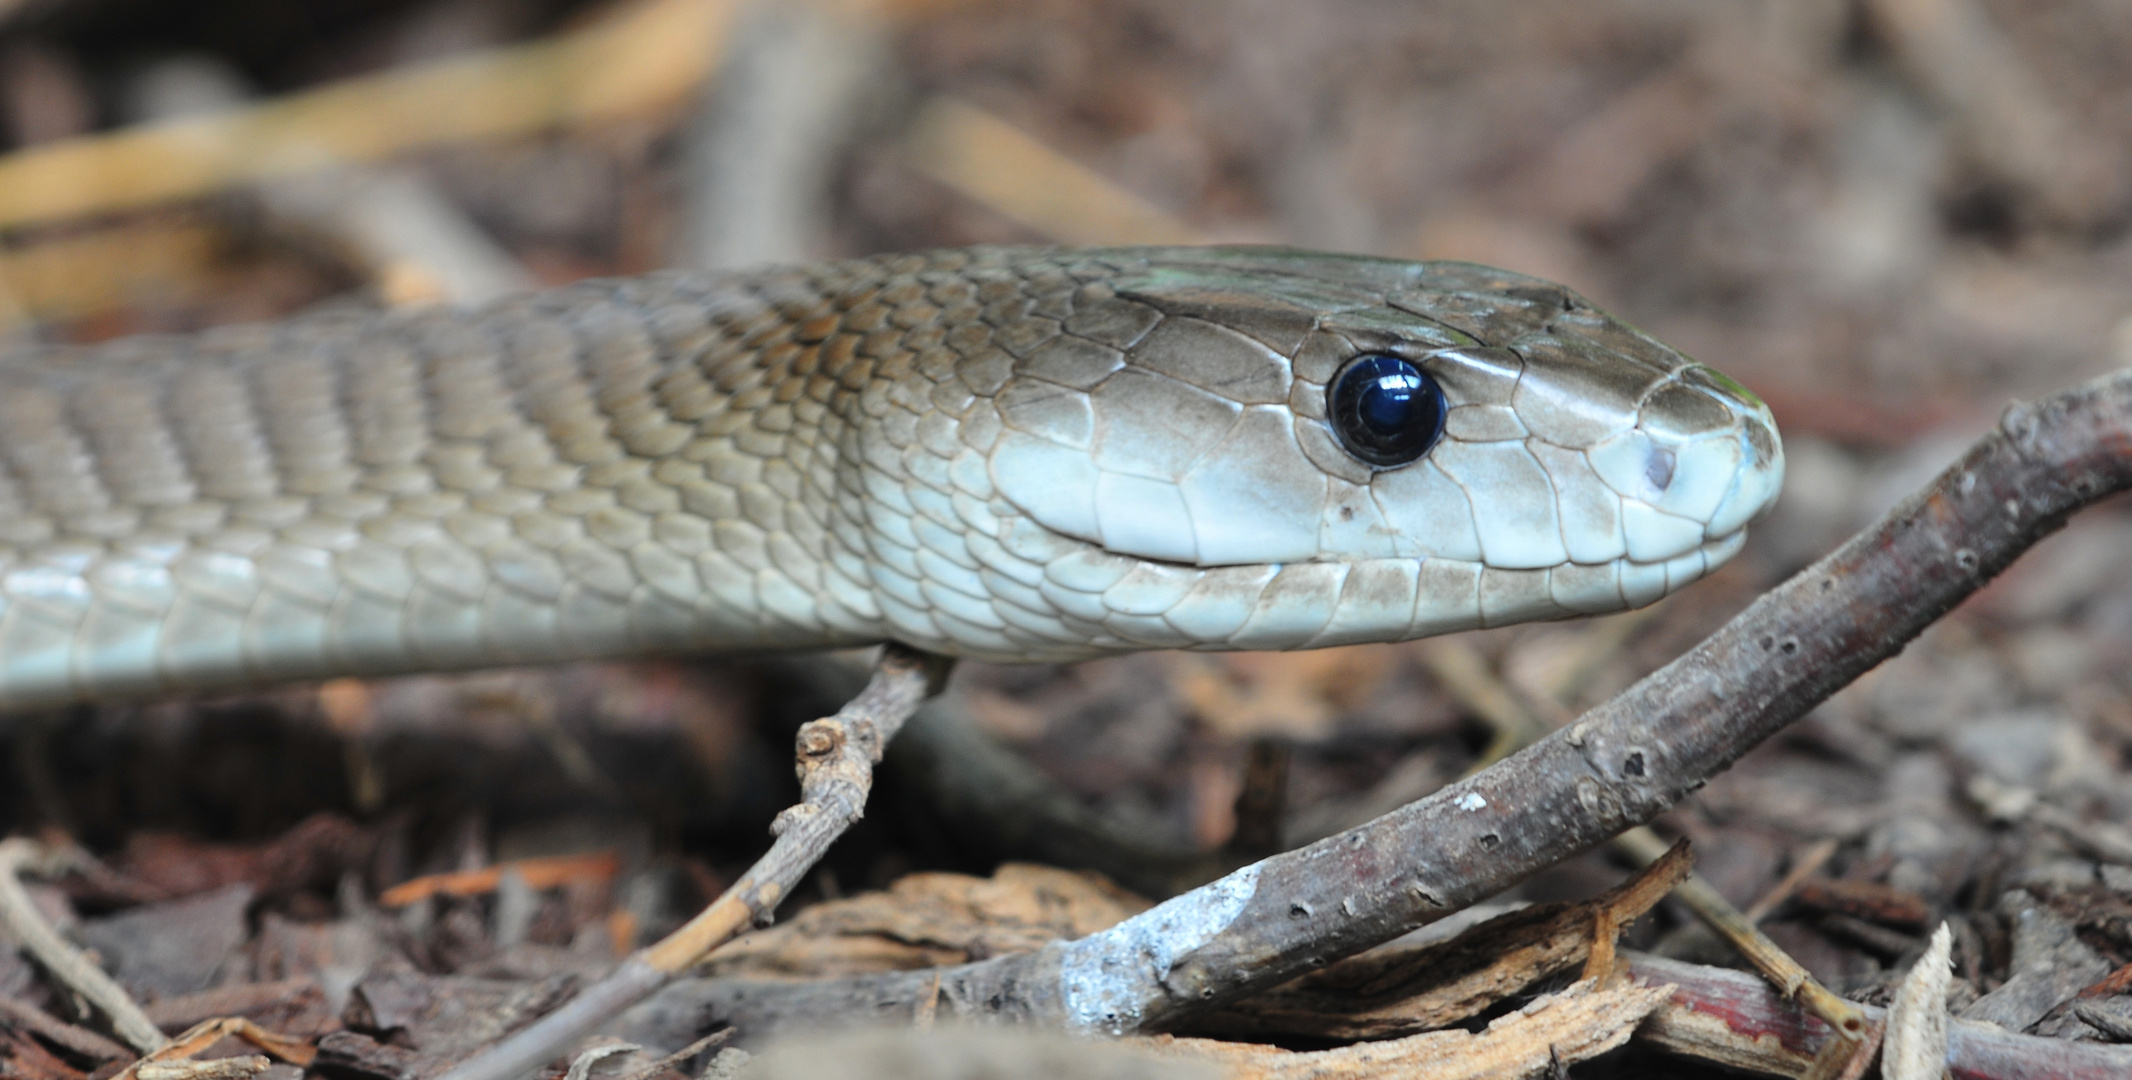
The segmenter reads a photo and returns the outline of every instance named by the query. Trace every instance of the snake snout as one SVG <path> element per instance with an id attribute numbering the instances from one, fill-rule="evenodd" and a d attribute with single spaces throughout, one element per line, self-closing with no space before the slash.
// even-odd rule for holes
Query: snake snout
<path id="1" fill-rule="evenodd" d="M 1729 486 L 1705 524 L 1705 536 L 1711 540 L 1735 535 L 1751 522 L 1765 515 L 1774 505 L 1781 490 L 1785 464 L 1780 436 L 1768 405 L 1738 383 L 1712 369 L 1698 367 L 1689 369 L 1686 379 L 1725 405 L 1733 421 L 1731 436 L 1739 450 Z"/>
<path id="2" fill-rule="evenodd" d="M 1589 447 L 1587 454 L 1596 472 L 1623 500 L 1623 532 L 1629 559 L 1643 564 L 1671 559 L 1734 535 L 1771 506 L 1782 482 L 1782 448 L 1768 407 L 1738 383 L 1700 365 L 1683 368 L 1644 397 L 1636 427 Z"/>

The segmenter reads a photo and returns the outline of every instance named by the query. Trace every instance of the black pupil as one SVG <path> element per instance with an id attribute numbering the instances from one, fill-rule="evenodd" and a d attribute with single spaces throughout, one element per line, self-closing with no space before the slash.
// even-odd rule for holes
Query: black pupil
<path id="1" fill-rule="evenodd" d="M 1364 462 L 1383 467 L 1403 465 L 1420 458 L 1435 444 L 1442 432 L 1446 408 L 1444 396 L 1434 380 L 1413 363 L 1395 356 L 1374 354 L 1356 358 L 1335 377 L 1328 394 L 1331 425 L 1346 449 Z"/>

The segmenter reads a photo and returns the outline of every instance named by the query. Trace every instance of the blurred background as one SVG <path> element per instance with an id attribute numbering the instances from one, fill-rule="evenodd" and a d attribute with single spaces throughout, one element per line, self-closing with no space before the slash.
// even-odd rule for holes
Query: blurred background
<path id="1" fill-rule="evenodd" d="M 1252 242 L 1480 261 L 1562 281 L 1766 396 L 1784 429 L 1791 470 L 1782 506 L 1726 572 L 1648 613 L 1422 643 L 1288 656 L 1146 656 L 1064 669 L 964 667 L 954 709 L 1066 792 L 1056 821 L 1020 829 L 971 825 L 967 789 L 922 760 L 886 783 L 883 806 L 797 898 L 804 903 L 934 866 L 982 872 L 1007 855 L 1092 865 L 1154 893 L 1226 859 L 1319 837 L 1419 796 L 1652 669 L 1931 476 L 2017 397 L 2042 395 L 2132 362 L 2132 6 L 2118 0 L 850 0 L 194 0 L 5 0 L 0 13 L 0 329 L 17 343 L 92 341 L 344 306 L 450 305 L 591 276 L 981 243 Z M 66 829 L 146 881 L 217 843 L 248 853 L 321 811 L 347 823 L 345 859 L 374 885 L 529 854 L 616 850 L 600 894 L 545 934 L 624 910 L 629 941 L 668 925 L 750 859 L 787 790 L 790 727 L 823 707 L 820 669 L 770 662 L 643 664 L 311 687 L 199 703 L 85 708 L 9 728 L 0 822 Z M 2088 516 L 1926 640 L 1718 782 L 1667 825 L 1703 843 L 1705 871 L 1741 904 L 1763 894 L 1815 839 L 1842 844 L 1826 872 L 1906 889 L 1940 912 L 1973 911 L 1988 959 L 1998 885 L 2021 865 L 2068 849 L 1992 822 L 1965 792 L 1976 774 L 2044 795 L 2083 821 L 2132 821 L 2132 520 L 2121 503 Z M 1775 918 L 1770 931 L 1840 990 L 1869 998 L 1905 946 L 1865 944 L 1813 911 Z M 1529 896 L 1584 894 L 1620 875 L 1595 855 L 1528 887 Z M 321 869 L 307 913 L 330 915 L 333 874 Z M 465 949 L 499 948 L 476 919 Z"/>
<path id="2" fill-rule="evenodd" d="M 1866 443 L 1902 441 L 1956 411 L 2066 384 L 2127 358 L 2125 221 L 2132 204 L 2132 14 L 2115 2 L 1943 0 L 1466 3 L 840 0 L 753 7 L 736 0 L 594 4 L 554 0 L 202 0 L 14 0 L 0 17 L 0 123 L 15 155 L 0 172 L 0 213 L 16 315 L 43 337 L 84 338 L 276 314 L 358 290 L 402 300 L 377 252 L 290 220 L 261 180 L 314 179 L 320 166 L 365 166 L 414 178 L 520 273 L 542 283 L 670 265 L 810 258 L 978 242 L 1123 242 L 1184 237 L 1485 261 L 1564 281 L 1775 397 L 1789 429 Z M 248 97 L 263 108 L 224 124 L 171 125 L 235 108 Z M 128 253 L 95 266 L 93 249 Z"/>

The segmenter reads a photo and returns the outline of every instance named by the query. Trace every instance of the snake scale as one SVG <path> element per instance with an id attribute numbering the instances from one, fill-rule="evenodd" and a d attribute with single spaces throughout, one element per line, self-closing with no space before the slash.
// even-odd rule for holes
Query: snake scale
<path id="1" fill-rule="evenodd" d="M 904 254 L 725 275 L 672 273 L 575 285 L 466 312 L 353 313 L 15 354 L 0 360 L 0 709 L 287 680 L 639 654 L 850 646 L 892 640 L 945 654 L 1010 661 L 1067 660 L 1146 648 L 1281 649 L 1388 640 L 1642 606 L 1729 559 L 1780 486 L 1783 454 L 1769 412 L 1752 394 L 1550 283 L 1464 263 L 1417 263 L 1269 248 L 987 248 Z M 1327 412 L 1350 382 L 1366 417 L 1419 417 L 1405 450 L 1370 450 L 1368 433 Z"/>

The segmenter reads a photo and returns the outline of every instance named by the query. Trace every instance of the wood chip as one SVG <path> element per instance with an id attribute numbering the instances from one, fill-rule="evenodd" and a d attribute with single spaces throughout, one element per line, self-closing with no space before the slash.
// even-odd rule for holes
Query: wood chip
<path id="1" fill-rule="evenodd" d="M 202 1060 L 156 1061 L 142 1063 L 134 1071 L 138 1080 L 243 1080 L 266 1070 L 272 1062 L 264 1055 L 247 1055 L 239 1057 Z"/>
<path id="2" fill-rule="evenodd" d="M 1077 938 L 1105 928 L 1146 908 L 1146 902 L 1095 875 L 1024 864 L 1006 864 L 989 879 L 944 873 L 920 873 L 901 878 L 888 890 L 810 907 L 781 925 L 735 941 L 712 956 L 702 970 L 714 975 L 839 975 L 940 966 L 1038 948 L 1053 940 Z"/>
<path id="3" fill-rule="evenodd" d="M 1540 998 L 1523 1009 L 1495 1020 L 1481 1033 L 1453 1030 L 1429 1032 L 1391 1040 L 1357 1043 L 1331 1050 L 1295 1052 L 1274 1047 L 1162 1036 L 1130 1041 L 1171 1054 L 1221 1063 L 1232 1080 L 1338 1080 L 1344 1078 L 1398 1076 L 1405 1080 L 1526 1080 L 1556 1066 L 1585 1060 L 1624 1044 L 1639 1023 L 1671 995 L 1673 988 L 1620 985 L 1605 988 L 1588 981 Z"/>
<path id="4" fill-rule="evenodd" d="M 1950 928 L 1943 922 L 1932 936 L 1926 951 L 1899 986 L 1887 1019 L 1882 1068 L 1885 1080 L 1938 1080 L 1946 1067 L 1949 1018 L 1945 998 L 1952 975 Z"/>

